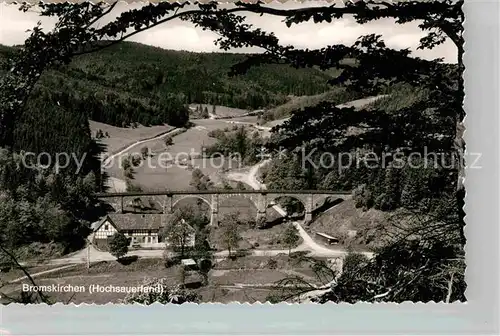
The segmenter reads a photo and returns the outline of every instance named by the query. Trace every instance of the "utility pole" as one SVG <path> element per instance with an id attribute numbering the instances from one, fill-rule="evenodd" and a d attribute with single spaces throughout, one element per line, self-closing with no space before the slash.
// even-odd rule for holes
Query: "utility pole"
<path id="1" fill-rule="evenodd" d="M 90 267 L 90 248 L 92 243 L 91 242 L 88 238 L 87 240 L 88 241 L 87 248 L 87 268 L 89 271 Z"/>

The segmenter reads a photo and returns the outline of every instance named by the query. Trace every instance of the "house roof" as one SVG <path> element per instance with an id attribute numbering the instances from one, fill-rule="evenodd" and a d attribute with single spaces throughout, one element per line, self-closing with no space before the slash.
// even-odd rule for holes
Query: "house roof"
<path id="1" fill-rule="evenodd" d="M 108 216 L 116 227 L 117 229 L 122 230 L 157 230 L 164 225 L 164 220 L 166 220 L 165 215 L 157 214 L 109 214 Z"/>
<path id="2" fill-rule="evenodd" d="M 106 221 L 108 218 L 108 216 L 105 216 L 105 217 L 98 221 L 91 224 L 91 228 L 94 232 L 98 230 Z M 112 222 L 113 226 L 115 225 Z"/>
<path id="3" fill-rule="evenodd" d="M 105 219 L 105 218 L 98 221 L 92 223 L 91 226 L 92 231 L 96 231 L 102 224 Z"/>
<path id="4" fill-rule="evenodd" d="M 330 236 L 330 235 L 320 232 L 316 232 L 316 234 L 321 236 L 327 238 L 327 239 L 338 240 L 338 238 Z"/>

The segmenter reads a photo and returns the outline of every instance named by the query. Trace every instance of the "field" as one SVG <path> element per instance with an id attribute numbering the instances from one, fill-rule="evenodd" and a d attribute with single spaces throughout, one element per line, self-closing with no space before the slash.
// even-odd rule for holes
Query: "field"
<path id="1" fill-rule="evenodd" d="M 89 120 L 90 129 L 93 137 L 99 129 L 104 133 L 108 133 L 109 137 L 100 138 L 100 142 L 105 145 L 108 153 L 113 153 L 139 140 L 156 136 L 173 129 L 173 127 L 168 125 L 149 126 L 149 127 L 140 125 L 136 128 L 129 127 L 125 128 L 117 127 L 99 122 Z"/>
<path id="2" fill-rule="evenodd" d="M 148 147 L 152 156 L 142 161 L 141 166 L 135 168 L 134 183 L 141 186 L 145 190 L 157 190 L 162 189 L 181 190 L 188 189 L 191 178 L 193 168 L 198 168 L 216 184 L 222 183 L 222 178 L 221 174 L 224 169 L 232 169 L 240 167 L 240 163 L 235 160 L 230 161 L 226 159 L 223 161 L 219 158 L 203 159 L 195 157 L 201 155 L 201 146 L 214 144 L 216 140 L 208 136 L 209 131 L 231 126 L 227 122 L 219 120 L 202 119 L 194 121 L 195 125 L 184 132 L 173 137 L 173 144 L 167 148 L 164 143 L 163 139 L 152 140 L 131 149 L 119 156 L 123 158 L 130 154 L 139 156 L 141 148 Z M 116 159 L 114 164 L 108 169 L 108 173 L 112 176 L 117 178 L 124 179 L 123 172 L 119 165 L 119 159 Z M 192 168 L 182 162 L 185 161 L 192 164 Z M 191 154 L 193 159 L 188 159 Z M 166 163 L 171 160 L 170 164 Z"/>
<path id="3" fill-rule="evenodd" d="M 218 117 L 235 117 L 240 116 L 249 112 L 251 112 L 249 110 L 234 108 L 225 106 L 217 105 L 215 107 L 215 115 Z M 191 104 L 190 107 L 192 109 L 196 108 L 196 107 L 201 105 L 204 110 L 205 106 L 210 114 L 211 114 L 213 110 L 213 106 L 208 104 Z"/>
<path id="4" fill-rule="evenodd" d="M 248 226 L 249 227 L 241 227 L 240 231 L 241 241 L 239 242 L 238 249 L 245 250 L 255 249 L 276 250 L 285 250 L 289 248 L 283 242 L 283 237 L 286 227 L 286 223 L 280 223 L 264 229 L 260 229 Z M 210 243 L 218 250 L 224 250 L 227 248 L 220 242 L 221 228 L 213 228 L 210 232 Z M 274 212 L 276 211 L 268 209 L 267 219 L 272 218 Z M 293 248 L 303 243 L 301 238 L 296 245 L 291 247 Z M 255 220 L 255 217 L 250 218 Z"/>
<path id="5" fill-rule="evenodd" d="M 276 282 L 290 276 L 300 276 L 312 283 L 320 284 L 320 280 L 316 278 L 311 270 L 311 262 L 306 260 L 300 261 L 283 254 L 273 257 L 241 257 L 234 260 L 224 259 L 219 260 L 210 272 L 208 285 L 193 290 L 201 295 L 203 302 L 218 302 L 227 303 L 232 301 L 265 302 L 266 298 L 272 291 L 272 285 Z M 143 283 L 145 278 L 165 278 L 168 286 L 172 286 L 180 283 L 180 266 L 165 268 L 162 259 L 139 259 L 126 266 L 115 261 L 94 263 L 88 271 L 85 265 L 80 265 L 70 269 L 51 273 L 36 279 L 37 285 L 47 285 L 54 284 L 78 286 L 84 286 L 86 292 L 58 293 L 48 293 L 52 299 L 62 303 L 70 301 L 76 304 L 84 302 L 89 303 L 104 304 L 110 302 L 117 303 L 125 297 L 126 293 L 89 293 L 88 288 L 91 285 L 137 286 Z M 3 292 L 12 294 L 19 291 L 21 284 L 13 284 L 3 288 Z"/>

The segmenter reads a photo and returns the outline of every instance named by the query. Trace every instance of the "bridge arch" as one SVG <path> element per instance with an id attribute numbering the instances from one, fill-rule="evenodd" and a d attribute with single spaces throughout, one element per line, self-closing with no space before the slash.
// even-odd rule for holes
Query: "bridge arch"
<path id="1" fill-rule="evenodd" d="M 219 216 L 222 220 L 226 214 L 234 212 L 237 207 L 237 211 L 241 219 L 249 219 L 256 220 L 259 213 L 259 209 L 265 210 L 265 205 L 263 202 L 259 202 L 260 195 L 256 195 L 242 194 L 235 193 L 233 194 L 229 194 L 219 195 L 218 200 L 218 210 Z"/>
<path id="2" fill-rule="evenodd" d="M 300 211 L 305 213 L 307 208 L 307 200 L 303 197 L 302 196 L 304 195 L 290 194 L 272 194 L 268 196 L 268 206 L 271 206 L 279 204 L 279 199 L 284 199 L 288 198 L 297 201 L 300 205 Z M 289 209 L 284 208 L 284 209 L 287 213 L 287 215 L 292 215 L 289 213 Z"/>
<path id="3" fill-rule="evenodd" d="M 224 202 L 233 198 L 243 198 L 250 201 L 258 210 L 259 206 L 259 201 L 258 197 L 261 195 L 248 194 L 244 194 L 235 192 L 234 194 L 220 194 L 218 199 L 219 203 L 220 204 Z"/>
<path id="4" fill-rule="evenodd" d="M 201 200 L 206 204 L 208 205 L 210 211 L 212 208 L 212 204 L 211 199 L 206 198 L 208 197 L 202 197 L 205 195 L 192 194 L 188 194 L 190 195 L 187 195 L 176 197 L 175 198 L 172 202 L 171 207 L 172 212 L 173 210 L 178 203 L 183 200 L 193 198 Z"/>

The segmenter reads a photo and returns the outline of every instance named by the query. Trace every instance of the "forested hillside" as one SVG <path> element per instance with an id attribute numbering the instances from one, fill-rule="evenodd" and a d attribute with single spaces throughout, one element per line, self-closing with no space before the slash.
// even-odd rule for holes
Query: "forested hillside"
<path id="1" fill-rule="evenodd" d="M 233 65 L 245 59 L 246 55 L 225 53 L 199 53 L 165 50 L 135 43 L 126 42 L 95 53 L 78 57 L 68 66 L 44 74 L 39 85 L 40 92 L 47 93 L 62 106 L 79 113 L 86 113 L 90 119 L 121 127 L 136 122 L 146 125 L 167 123 L 176 126 L 183 126 L 188 120 L 188 111 L 185 105 L 192 103 L 201 103 L 214 104 L 246 109 L 255 109 L 275 106 L 286 102 L 289 95 L 301 96 L 321 93 L 331 88 L 327 82 L 337 71 L 324 72 L 314 69 L 294 69 L 285 65 L 268 65 L 252 68 L 247 74 L 232 77 L 228 75 Z M 0 59 L 14 50 L 3 45 L 0 49 Z"/>

